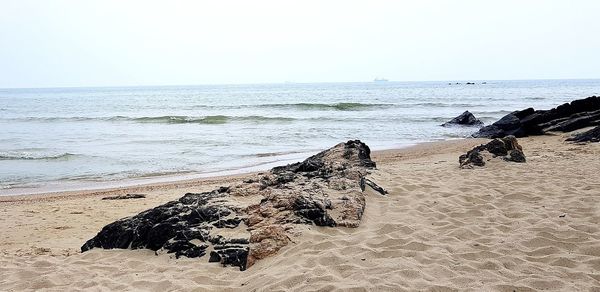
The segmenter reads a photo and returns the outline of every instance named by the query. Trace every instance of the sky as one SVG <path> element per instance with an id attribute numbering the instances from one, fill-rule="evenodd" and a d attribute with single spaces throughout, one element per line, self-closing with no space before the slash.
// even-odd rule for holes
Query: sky
<path id="1" fill-rule="evenodd" d="M 303 82 L 343 82 L 370 81 L 377 77 L 396 81 L 600 78 L 600 22 L 597 17 L 600 10 L 600 1 L 567 0 L 473 1 L 458 0 L 380 1 L 279 0 L 267 1 L 210 1 L 36 0 L 0 0 L 0 88 L 39 87 L 173 85 Z"/>

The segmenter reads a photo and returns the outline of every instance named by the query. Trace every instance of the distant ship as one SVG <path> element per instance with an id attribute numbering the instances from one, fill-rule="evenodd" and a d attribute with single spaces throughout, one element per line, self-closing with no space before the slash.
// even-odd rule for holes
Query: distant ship
<path id="1" fill-rule="evenodd" d="M 384 78 L 376 78 L 372 81 L 377 82 L 385 82 L 390 81 Z"/>

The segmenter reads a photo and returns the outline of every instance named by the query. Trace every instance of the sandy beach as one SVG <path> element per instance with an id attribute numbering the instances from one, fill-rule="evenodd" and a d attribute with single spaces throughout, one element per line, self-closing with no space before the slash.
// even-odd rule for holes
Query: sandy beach
<path id="1" fill-rule="evenodd" d="M 421 144 L 411 148 L 374 152 L 372 158 L 379 166 L 371 175 L 389 191 L 389 195 L 367 194 L 365 213 L 359 228 L 338 228 L 296 225 L 292 242 L 274 256 L 261 260 L 245 271 L 208 262 L 206 256 L 194 259 L 176 258 L 166 254 L 156 255 L 150 250 L 94 250 L 80 254 L 80 246 L 108 223 L 178 198 L 187 192 L 207 191 L 217 187 L 242 181 L 247 176 L 222 177 L 111 190 L 5 197 L 0 197 L 0 247 L 0 291 L 64 290 L 235 291 L 328 291 L 333 290 L 372 291 L 525 291 L 548 290 L 573 291 L 600 291 L 600 181 L 595 177 L 600 165 L 600 143 L 579 145 L 563 142 L 567 134 L 519 138 L 527 158 L 527 164 L 491 160 L 484 168 L 458 169 L 458 156 L 488 139 L 467 139 Z M 100 200 L 105 196 L 126 193 L 145 193 L 146 199 L 118 200 Z M 247 203 L 261 199 L 250 196 Z"/>
<path id="2" fill-rule="evenodd" d="M 0 292 L 41 291 L 265 291 L 425 291 L 522 292 L 531 291 L 600 292 L 600 42 L 599 1 L 272 1 L 117 1 L 113 0 L 65 1 L 2 1 L 0 8 Z"/>

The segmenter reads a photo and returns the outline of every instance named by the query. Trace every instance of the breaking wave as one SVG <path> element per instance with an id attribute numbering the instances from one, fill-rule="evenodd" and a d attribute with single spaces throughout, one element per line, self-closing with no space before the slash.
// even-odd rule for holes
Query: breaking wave
<path id="1" fill-rule="evenodd" d="M 120 121 L 127 121 L 141 123 L 152 123 L 175 124 L 225 124 L 232 121 L 247 122 L 254 122 L 258 123 L 265 122 L 289 122 L 295 120 L 294 118 L 284 117 L 252 116 L 229 116 L 221 115 L 199 116 L 190 116 L 169 115 L 165 116 L 130 117 L 125 116 L 103 117 L 38 117 L 16 118 L 14 120 L 30 122 L 73 122 L 96 121 L 111 121 L 115 122 Z"/>
<path id="2" fill-rule="evenodd" d="M 346 102 L 344 103 L 335 103 L 331 104 L 321 103 L 302 103 L 280 104 L 267 104 L 257 105 L 258 107 L 277 108 L 288 108 L 300 110 L 329 110 L 350 111 L 369 110 L 367 109 L 379 108 L 392 107 L 396 105 L 392 104 L 386 104 L 364 103 L 360 103 Z"/>
<path id="3" fill-rule="evenodd" d="M 183 116 L 167 116 L 147 117 L 131 118 L 127 118 L 123 117 L 123 119 L 143 123 L 156 123 L 179 124 L 195 123 L 200 124 L 226 124 L 230 118 L 226 116 L 218 115 L 216 116 L 197 117 Z"/>
<path id="4" fill-rule="evenodd" d="M 132 121 L 144 123 L 156 123 L 179 124 L 195 123 L 196 124 L 225 124 L 232 121 L 251 122 L 289 122 L 294 120 L 293 118 L 281 117 L 253 116 L 235 116 L 215 115 L 213 116 L 198 117 L 182 116 L 169 116 L 149 117 L 131 118 Z"/>
<path id="5" fill-rule="evenodd" d="M 5 153 L 0 153 L 0 160 L 65 160 L 77 156 L 76 154 L 68 153 L 64 153 L 55 155 L 39 154 L 30 153 L 16 152 L 9 152 Z"/>

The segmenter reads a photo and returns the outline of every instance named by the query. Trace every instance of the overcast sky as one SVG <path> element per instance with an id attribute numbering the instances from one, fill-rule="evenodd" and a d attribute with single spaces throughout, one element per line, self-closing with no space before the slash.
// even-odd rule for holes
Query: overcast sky
<path id="1" fill-rule="evenodd" d="M 576 78 L 600 78 L 600 1 L 591 0 L 537 1 L 313 1 L 221 1 L 98 1 L 0 0 L 0 87 L 37 87 L 204 84 L 243 83 L 370 81 L 376 76 L 399 81 Z"/>

